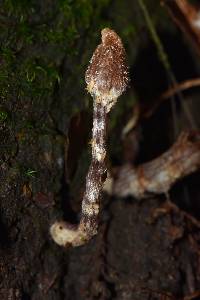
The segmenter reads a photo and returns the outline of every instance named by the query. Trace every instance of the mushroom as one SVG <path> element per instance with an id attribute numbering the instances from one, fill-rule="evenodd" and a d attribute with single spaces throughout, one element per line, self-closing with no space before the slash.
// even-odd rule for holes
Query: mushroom
<path id="1" fill-rule="evenodd" d="M 63 221 L 58 221 L 53 224 L 50 229 L 50 233 L 54 241 L 61 246 L 79 246 L 84 244 L 97 234 L 98 224 L 98 220 L 100 205 L 100 196 L 106 175 L 106 166 L 105 162 L 106 154 L 106 117 L 112 106 L 116 103 L 117 99 L 126 89 L 129 81 L 128 68 L 125 59 L 125 51 L 121 39 L 116 33 L 116 32 L 108 28 L 106 28 L 101 31 L 102 39 L 102 43 L 96 48 L 86 72 L 85 79 L 87 85 L 87 89 L 93 98 L 93 118 L 92 141 L 92 158 L 86 180 L 86 187 L 82 202 L 82 207 L 80 223 L 77 226 Z"/>

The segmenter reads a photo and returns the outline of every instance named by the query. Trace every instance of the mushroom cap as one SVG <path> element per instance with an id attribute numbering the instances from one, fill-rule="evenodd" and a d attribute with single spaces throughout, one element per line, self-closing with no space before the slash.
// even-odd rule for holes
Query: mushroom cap
<path id="1" fill-rule="evenodd" d="M 123 46 L 122 42 L 120 38 L 115 31 L 108 28 L 104 28 L 101 32 L 102 38 L 102 44 L 98 45 L 93 55 L 85 75 L 85 79 L 87 84 L 87 88 L 90 93 L 95 96 L 101 98 L 109 97 L 112 98 L 118 98 L 125 90 L 128 84 L 129 80 L 129 75 L 125 57 L 125 50 Z"/>

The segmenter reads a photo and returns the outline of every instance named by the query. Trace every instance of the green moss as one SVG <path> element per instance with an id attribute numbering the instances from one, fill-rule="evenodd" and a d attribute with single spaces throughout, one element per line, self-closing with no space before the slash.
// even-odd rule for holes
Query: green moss
<path id="1" fill-rule="evenodd" d="M 53 185 L 59 186 L 61 179 L 55 175 L 63 173 L 58 168 L 57 159 L 63 157 L 63 145 L 58 144 L 53 137 L 60 132 L 66 133 L 67 127 L 74 112 L 79 111 L 88 103 L 86 99 L 84 76 L 85 67 L 96 44 L 96 39 L 99 34 L 99 30 L 105 22 L 102 16 L 102 11 L 110 4 L 110 0 L 99 1 L 87 0 L 73 1 L 65 0 L 55 1 L 47 0 L 41 1 L 5 0 L 1 6 L 0 51 L 1 62 L 0 77 L 0 124 L 5 128 L 1 133 L 3 141 L 3 159 L 14 158 L 18 174 L 23 182 L 34 180 L 37 190 L 44 186 L 45 174 L 56 173 L 45 184 L 51 189 Z M 43 149 L 40 145 L 41 134 L 48 134 L 53 144 L 48 144 L 49 149 Z M 55 156 L 54 161 L 44 162 L 44 152 L 50 153 L 48 157 Z M 58 149 L 55 154 L 53 149 Z"/>
<path id="2" fill-rule="evenodd" d="M 8 113 L 5 111 L 0 109 L 0 123 L 6 121 L 6 120 L 8 117 Z"/>
<path id="3" fill-rule="evenodd" d="M 37 171 L 32 169 L 28 169 L 25 171 L 25 175 L 28 177 L 35 178 L 37 173 Z"/>
<path id="4" fill-rule="evenodd" d="M 61 82 L 61 77 L 59 68 L 62 60 L 65 55 L 74 57 L 79 55 L 77 45 L 84 31 L 88 29 L 93 19 L 97 17 L 103 7 L 108 5 L 109 1 L 101 1 L 98 5 L 91 1 L 73 1 L 61 0 L 55 3 L 46 1 L 40 4 L 33 1 L 20 1 L 6 0 L 2 8 L 5 24 L 1 31 L 1 44 L 7 46 L 1 47 L 1 54 L 4 60 L 4 65 L 0 72 L 1 84 L 1 96 L 5 97 L 11 95 L 11 86 L 16 90 L 19 97 L 31 96 L 31 98 L 49 96 L 53 93 L 54 85 Z M 47 10 L 43 13 L 43 6 Z"/>

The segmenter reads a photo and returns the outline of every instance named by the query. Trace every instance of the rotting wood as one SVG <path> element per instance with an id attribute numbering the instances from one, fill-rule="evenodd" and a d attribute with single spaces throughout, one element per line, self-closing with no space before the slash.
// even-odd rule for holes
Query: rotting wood
<path id="1" fill-rule="evenodd" d="M 153 194 L 168 193 L 171 187 L 180 179 L 200 169 L 200 131 L 188 131 L 186 132 L 182 132 L 177 140 L 171 148 L 157 158 L 149 162 L 142 164 L 137 167 L 135 167 L 130 164 L 126 164 L 123 166 L 118 168 L 116 173 L 117 177 L 114 179 L 108 179 L 114 182 L 105 184 L 104 190 L 111 194 L 121 197 L 125 197 L 130 195 L 136 198 L 146 198 Z"/>

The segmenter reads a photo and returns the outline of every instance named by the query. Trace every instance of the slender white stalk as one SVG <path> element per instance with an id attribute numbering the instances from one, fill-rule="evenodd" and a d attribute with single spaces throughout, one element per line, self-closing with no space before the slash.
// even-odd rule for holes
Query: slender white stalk
<path id="1" fill-rule="evenodd" d="M 62 246 L 79 246 L 84 244 L 94 236 L 97 234 L 98 226 L 98 219 L 100 207 L 100 197 L 106 173 L 106 166 L 105 162 L 106 154 L 106 117 L 111 108 L 116 102 L 118 98 L 126 88 L 128 81 L 128 73 L 125 61 L 125 52 L 120 38 L 115 32 L 107 28 L 102 31 L 102 42 L 97 48 L 94 53 L 89 66 L 86 72 L 86 78 L 87 88 L 93 97 L 94 102 L 93 107 L 92 151 L 92 158 L 86 180 L 86 187 L 82 203 L 81 219 L 79 225 L 74 225 L 61 221 L 55 222 L 50 229 L 51 236 L 56 243 Z"/>

